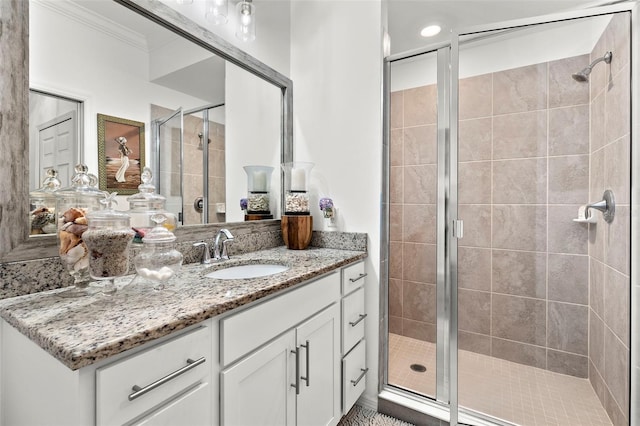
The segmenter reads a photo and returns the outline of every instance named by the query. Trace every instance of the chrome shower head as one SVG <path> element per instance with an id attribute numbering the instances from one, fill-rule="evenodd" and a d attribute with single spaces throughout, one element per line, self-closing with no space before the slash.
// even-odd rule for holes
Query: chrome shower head
<path id="1" fill-rule="evenodd" d="M 595 65 L 600 62 L 604 62 L 610 65 L 612 58 L 612 52 L 608 51 L 604 56 L 593 61 L 590 65 L 579 72 L 572 74 L 572 78 L 576 81 L 581 82 L 589 82 L 589 77 L 588 77 L 592 70 Z"/>

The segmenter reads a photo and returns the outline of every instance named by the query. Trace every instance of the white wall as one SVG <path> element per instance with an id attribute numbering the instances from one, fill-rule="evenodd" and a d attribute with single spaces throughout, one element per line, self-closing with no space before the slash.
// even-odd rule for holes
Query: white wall
<path id="1" fill-rule="evenodd" d="M 377 0 L 365 1 L 329 1 L 311 0 L 291 2 L 291 76 L 294 82 L 294 156 L 296 161 L 310 161 L 316 164 L 311 174 L 310 190 L 311 208 L 314 219 L 314 229 L 321 229 L 322 221 L 318 203 L 319 197 L 330 196 L 338 210 L 338 230 L 367 233 L 369 254 L 366 263 L 367 280 L 366 291 L 366 308 L 369 315 L 366 320 L 367 360 L 370 371 L 367 376 L 366 402 L 375 408 L 377 397 L 379 294 L 379 261 L 382 140 L 381 108 L 382 54 L 381 2 Z"/>

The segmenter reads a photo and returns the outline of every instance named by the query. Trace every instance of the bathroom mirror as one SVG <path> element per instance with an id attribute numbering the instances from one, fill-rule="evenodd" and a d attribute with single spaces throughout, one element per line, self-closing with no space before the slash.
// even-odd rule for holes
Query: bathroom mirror
<path id="1" fill-rule="evenodd" d="M 226 194 L 226 205 L 241 212 L 238 201 L 246 192 L 246 177 L 242 166 L 268 160 L 275 166 L 292 159 L 291 81 L 287 78 L 213 33 L 191 21 L 161 2 L 150 0 L 91 0 L 58 1 L 30 0 L 29 13 L 41 20 L 47 12 L 58 19 L 89 20 L 104 16 L 101 31 L 94 31 L 93 39 L 81 39 L 73 28 L 52 23 L 55 32 L 67 37 L 66 41 L 49 40 L 50 45 L 37 48 L 47 53 L 43 59 L 29 59 L 46 68 L 46 73 L 31 72 L 30 88 L 82 101 L 84 105 L 84 160 L 94 172 L 98 172 L 97 162 L 96 115 L 103 114 L 143 122 L 148 129 L 145 145 L 148 165 L 155 160 L 151 138 L 151 124 L 159 110 L 191 109 L 212 104 L 227 104 L 222 124 L 237 123 L 247 128 L 249 124 L 257 131 L 249 135 L 237 130 L 225 133 L 226 147 L 232 147 L 233 158 L 221 166 L 225 169 L 227 181 L 244 183 Z M 15 224 L 9 243 L 0 248 L 1 261 L 24 260 L 55 255 L 56 237 L 42 236 L 29 238 L 28 207 L 29 175 L 9 170 L 0 170 L 0 178 L 13 181 L 19 180 L 17 188 L 25 188 L 24 194 L 19 194 L 24 203 L 16 209 L 4 209 L 3 215 Z M 230 74 L 238 82 L 249 81 L 269 94 L 269 105 L 265 106 L 264 101 L 250 98 L 251 93 L 227 85 Z M 260 104 L 266 115 L 253 110 L 255 118 L 264 122 L 250 122 L 251 117 L 241 117 L 243 106 Z M 100 41 L 108 36 L 119 38 L 115 43 L 124 46 L 127 50 L 115 52 L 101 46 Z M 271 154 L 269 158 L 251 158 L 241 153 L 254 153 L 258 145 Z M 273 177 L 277 183 L 275 204 L 281 203 L 280 173 Z M 241 221 L 244 217 L 237 213 L 221 216 L 229 221 Z M 24 139 L 15 138 L 11 141 L 24 149 L 28 136 L 24 133 Z M 99 63 L 118 58 L 100 72 Z M 81 44 L 89 45 L 88 51 L 80 52 L 75 47 Z M 82 58 L 82 62 L 72 62 L 70 52 Z M 133 77 L 140 78 L 140 83 L 132 86 L 130 81 Z M 229 99 L 229 91 L 244 98 Z M 212 222 L 220 222 L 220 215 L 214 214 Z M 74 49 L 59 49 L 71 43 Z M 34 26 L 30 32 L 35 33 L 42 28 Z M 201 132 L 190 129 L 194 138 Z M 56 75 L 68 79 L 54 81 Z M 262 132 L 269 137 L 255 137 Z M 179 165 L 184 169 L 192 165 Z M 185 200 L 185 206 L 193 201 Z M 203 161 L 212 160 L 213 155 Z M 266 123 L 266 117 L 273 121 Z"/>

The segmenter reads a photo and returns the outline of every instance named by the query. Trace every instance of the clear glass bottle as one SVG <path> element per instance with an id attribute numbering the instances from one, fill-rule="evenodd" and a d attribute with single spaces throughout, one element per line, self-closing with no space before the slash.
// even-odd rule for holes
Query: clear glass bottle
<path id="1" fill-rule="evenodd" d="M 70 297 L 86 295 L 90 280 L 89 269 L 89 259 L 88 250 L 83 240 L 84 233 L 88 228 L 87 214 L 92 211 L 102 209 L 100 200 L 105 198 L 103 192 L 93 186 L 96 181 L 93 176 L 87 173 L 87 166 L 79 163 L 75 168 L 75 173 L 70 181 L 72 186 L 56 191 L 56 219 L 59 254 L 61 259 L 67 270 L 74 279 L 74 288 L 63 294 Z"/>
<path id="2" fill-rule="evenodd" d="M 98 210 L 88 213 L 88 228 L 83 235 L 83 239 L 89 251 L 89 270 L 91 278 L 102 281 L 102 292 L 106 294 L 113 294 L 116 290 L 113 279 L 127 274 L 129 269 L 129 256 L 130 246 L 135 234 L 130 225 L 130 216 L 123 212 L 118 212 L 113 209 L 116 193 L 111 193 L 102 200 L 106 207 L 104 210 Z"/>
<path id="3" fill-rule="evenodd" d="M 131 218 L 131 226 L 136 233 L 134 242 L 142 242 L 142 238 L 157 225 L 152 220 L 153 215 L 162 214 L 166 218 L 162 225 L 169 231 L 174 231 L 177 224 L 177 219 L 175 215 L 165 210 L 166 198 L 155 192 L 155 187 L 152 183 L 152 173 L 150 167 L 145 167 L 141 175 L 142 184 L 138 186 L 139 192 L 127 198 L 129 205 L 129 209 L 128 213 Z"/>
<path id="4" fill-rule="evenodd" d="M 58 172 L 53 169 L 47 169 L 47 177 L 43 180 L 42 187 L 30 192 L 30 235 L 47 234 L 53 234 L 57 232 L 55 216 L 56 199 L 55 192 L 61 188 L 61 181 L 57 178 Z"/>
<path id="5" fill-rule="evenodd" d="M 151 231 L 147 233 L 143 239 L 143 246 L 140 252 L 134 259 L 134 265 L 139 276 L 154 282 L 154 289 L 161 290 L 165 288 L 167 282 L 181 267 L 183 259 L 183 255 L 174 247 L 176 238 L 174 234 L 168 230 L 164 224 L 166 217 L 162 214 L 156 214 L 151 219 L 157 224 Z"/>

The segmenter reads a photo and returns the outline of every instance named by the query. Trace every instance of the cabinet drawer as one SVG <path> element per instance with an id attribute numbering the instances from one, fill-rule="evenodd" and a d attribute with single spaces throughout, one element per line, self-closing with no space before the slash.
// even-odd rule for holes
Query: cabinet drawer
<path id="1" fill-rule="evenodd" d="M 343 415 L 347 413 L 364 391 L 366 386 L 366 376 L 368 373 L 368 369 L 366 366 L 366 341 L 362 340 L 358 344 L 350 353 L 343 358 L 342 365 L 343 378 L 342 383 L 342 403 Z"/>
<path id="2" fill-rule="evenodd" d="M 346 353 L 359 341 L 364 337 L 365 311 L 365 307 L 364 288 L 360 288 L 342 300 L 342 354 Z"/>
<path id="3" fill-rule="evenodd" d="M 365 270 L 365 265 L 362 261 L 353 265 L 346 267 L 342 270 L 342 294 L 346 295 L 361 286 L 365 284 L 366 277 Z"/>
<path id="4" fill-rule="evenodd" d="M 209 382 L 211 370 L 211 330 L 204 326 L 109 365 L 96 370 L 96 422 L 98 426 L 121 424 L 133 420 L 153 408 L 170 400 L 196 385 Z M 138 391 L 138 388 L 145 389 L 152 388 L 148 392 Z M 142 395 L 136 397 L 135 391 Z"/>
<path id="5" fill-rule="evenodd" d="M 253 350 L 261 346 L 285 331 L 292 328 L 312 315 L 340 299 L 340 273 L 334 273 L 307 284 L 300 288 L 274 298 L 221 320 L 220 324 L 221 336 L 221 365 L 226 366 Z"/>

